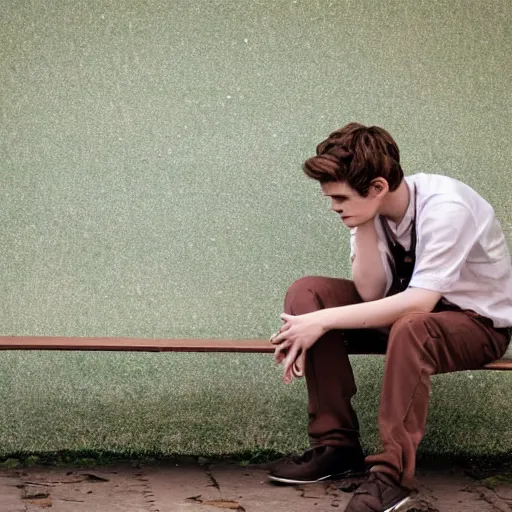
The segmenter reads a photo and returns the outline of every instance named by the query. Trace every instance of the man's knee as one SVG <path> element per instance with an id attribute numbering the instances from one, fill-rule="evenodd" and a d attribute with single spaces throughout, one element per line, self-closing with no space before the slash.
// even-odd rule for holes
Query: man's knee
<path id="1" fill-rule="evenodd" d="M 292 314 L 302 314 L 320 309 L 317 305 L 315 299 L 315 292 L 318 287 L 318 277 L 314 276 L 305 276 L 298 279 L 291 284 L 288 289 L 285 298 L 285 312 Z"/>
<path id="2" fill-rule="evenodd" d="M 285 298 L 285 312 L 292 314 L 303 314 L 325 308 L 353 304 L 360 301 L 354 285 L 351 281 L 320 276 L 305 276 L 298 279 L 289 286 Z"/>
<path id="3" fill-rule="evenodd" d="M 322 278 L 318 276 L 305 276 L 300 278 L 295 281 L 288 287 L 287 294 L 293 297 L 307 293 L 315 290 L 319 285 L 319 282 Z"/>

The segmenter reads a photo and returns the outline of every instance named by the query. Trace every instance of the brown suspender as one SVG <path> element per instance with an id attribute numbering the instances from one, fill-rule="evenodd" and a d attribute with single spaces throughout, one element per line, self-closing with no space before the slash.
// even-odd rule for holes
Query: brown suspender
<path id="1" fill-rule="evenodd" d="M 415 262 L 415 252 L 417 240 L 416 227 L 416 208 L 417 191 L 415 184 L 414 189 L 414 214 L 412 222 L 411 235 L 411 245 L 408 251 L 400 244 L 391 230 L 387 221 L 384 217 L 380 217 L 381 226 L 382 226 L 392 258 L 388 257 L 389 262 L 393 273 L 393 282 L 387 295 L 392 295 L 405 290 L 408 286 L 413 273 Z"/>

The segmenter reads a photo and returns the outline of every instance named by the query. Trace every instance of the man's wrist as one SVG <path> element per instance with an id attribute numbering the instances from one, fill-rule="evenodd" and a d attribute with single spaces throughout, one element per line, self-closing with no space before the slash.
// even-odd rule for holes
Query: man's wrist
<path id="1" fill-rule="evenodd" d="M 326 309 L 320 310 L 316 313 L 319 313 L 319 319 L 322 330 L 322 335 L 333 329 L 334 329 L 334 325 L 335 321 L 334 322 L 333 308 L 328 308 Z"/>

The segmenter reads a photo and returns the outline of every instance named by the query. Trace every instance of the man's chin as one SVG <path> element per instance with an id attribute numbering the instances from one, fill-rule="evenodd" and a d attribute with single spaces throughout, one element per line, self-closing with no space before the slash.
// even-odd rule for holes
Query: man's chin
<path id="1" fill-rule="evenodd" d="M 355 217 L 347 217 L 341 219 L 342 221 L 346 226 L 351 228 L 356 227 L 362 223 Z"/>
<path id="2" fill-rule="evenodd" d="M 368 222 L 373 219 L 363 219 L 363 220 L 359 217 L 348 217 L 344 219 L 342 219 L 342 221 L 346 227 L 350 228 L 354 228 L 359 226 Z"/>

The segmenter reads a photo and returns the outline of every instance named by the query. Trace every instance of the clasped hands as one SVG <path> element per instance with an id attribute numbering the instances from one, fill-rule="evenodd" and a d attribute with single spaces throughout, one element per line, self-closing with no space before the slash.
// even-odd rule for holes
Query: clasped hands
<path id="1" fill-rule="evenodd" d="M 299 378 L 304 375 L 307 350 L 312 347 L 317 340 L 326 332 L 323 322 L 321 320 L 321 310 L 301 315 L 292 315 L 284 313 L 279 317 L 284 322 L 278 333 L 271 336 L 270 342 L 276 346 L 274 353 L 274 359 L 279 364 L 283 364 L 284 368 L 283 378 L 284 382 L 288 384 L 292 382 L 294 378 Z"/>

